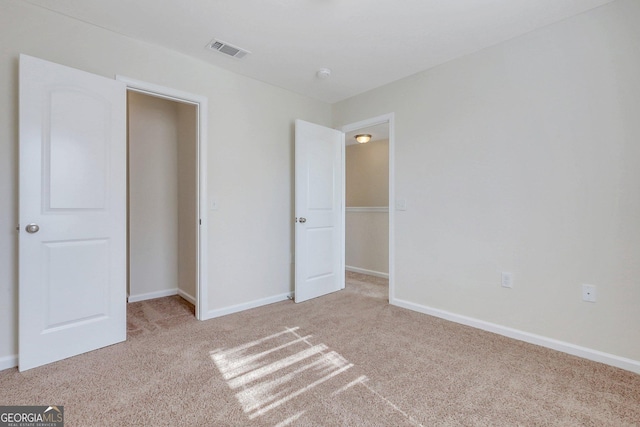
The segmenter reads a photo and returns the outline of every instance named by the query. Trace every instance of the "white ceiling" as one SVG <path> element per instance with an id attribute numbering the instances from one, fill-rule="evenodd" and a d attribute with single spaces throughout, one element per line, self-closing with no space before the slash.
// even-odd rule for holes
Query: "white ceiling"
<path id="1" fill-rule="evenodd" d="M 221 67 L 326 102 L 333 103 L 459 57 L 610 2 L 614 0 L 280 0 L 25 0 L 31 3 L 128 36 L 172 49 Z M 207 44 L 215 38 L 252 52 L 241 60 L 206 49 Z M 316 79 L 316 71 L 323 67 L 333 70 L 331 77 L 325 80 Z"/>

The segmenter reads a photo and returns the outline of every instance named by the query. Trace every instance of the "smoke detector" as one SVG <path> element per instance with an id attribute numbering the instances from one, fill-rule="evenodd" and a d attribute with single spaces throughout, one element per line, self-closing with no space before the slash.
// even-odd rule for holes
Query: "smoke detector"
<path id="1" fill-rule="evenodd" d="M 237 47 L 225 42 L 220 40 L 215 39 L 206 46 L 212 50 L 217 51 L 226 55 L 233 57 L 237 59 L 241 59 L 251 53 L 244 49 Z"/>
<path id="2" fill-rule="evenodd" d="M 331 70 L 327 68 L 322 68 L 318 70 L 316 74 L 317 78 L 322 80 L 327 79 L 329 78 L 331 74 Z"/>

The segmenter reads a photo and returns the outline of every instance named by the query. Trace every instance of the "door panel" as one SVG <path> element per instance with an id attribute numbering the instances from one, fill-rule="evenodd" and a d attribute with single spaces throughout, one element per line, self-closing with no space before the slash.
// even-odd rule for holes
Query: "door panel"
<path id="1" fill-rule="evenodd" d="M 66 327 L 72 327 L 77 324 L 100 318 L 107 315 L 109 272 L 107 268 L 108 264 L 109 246 L 108 240 L 101 239 L 75 242 L 46 242 L 42 244 L 46 252 L 43 257 L 43 268 L 44 272 L 43 287 L 47 291 L 45 295 L 46 319 L 43 332 L 50 332 L 53 328 Z M 67 260 L 74 260 L 73 264 L 69 264 Z M 93 286 L 84 286 L 89 282 Z"/>
<path id="2" fill-rule="evenodd" d="M 307 262 L 307 279 L 313 279 L 334 273 L 334 262 L 337 252 L 335 247 L 334 249 L 335 233 L 333 227 L 328 227 L 314 228 L 308 227 L 307 232 L 307 259 L 313 259 L 313 262 Z"/>
<path id="3" fill-rule="evenodd" d="M 295 197 L 296 216 L 295 235 L 295 301 L 300 302 L 336 291 L 344 288 L 344 178 L 343 169 L 344 147 L 344 133 L 335 130 L 303 121 L 297 119 L 295 142 L 296 146 Z"/>
<path id="4" fill-rule="evenodd" d="M 20 61 L 20 168 L 19 301 L 19 367 L 21 371 L 126 340 L 126 86 L 122 83 L 21 54 Z M 35 233 L 26 232 L 25 226 L 36 223 L 39 228 Z"/>
<path id="5" fill-rule="evenodd" d="M 109 141 L 110 106 L 107 100 L 95 97 L 95 95 L 76 92 L 65 88 L 50 91 L 50 107 L 42 113 L 47 115 L 44 120 L 49 126 L 48 138 L 43 141 L 43 148 L 45 156 L 45 181 L 44 196 L 49 198 L 49 209 L 105 209 L 107 168 L 105 163 L 108 159 L 107 152 Z M 67 113 L 76 109 L 82 111 L 82 117 L 76 117 Z"/>

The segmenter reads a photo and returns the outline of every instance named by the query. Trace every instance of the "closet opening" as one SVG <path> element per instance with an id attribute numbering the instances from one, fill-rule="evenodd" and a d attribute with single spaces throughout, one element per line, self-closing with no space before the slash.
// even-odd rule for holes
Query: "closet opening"
<path id="1" fill-rule="evenodd" d="M 129 303 L 173 295 L 177 295 L 196 306 L 198 274 L 197 255 L 198 230 L 197 195 L 197 106 L 129 90 L 127 94 L 128 142 L 128 196 L 128 287 Z"/>
<path id="2" fill-rule="evenodd" d="M 391 202 L 393 198 L 393 115 L 391 114 L 348 125 L 341 128 L 345 134 L 345 265 L 346 283 L 357 283 L 365 287 L 367 292 L 373 292 L 391 301 L 393 281 L 393 261 L 392 252 L 394 207 Z M 357 142 L 356 135 L 371 135 L 370 141 L 363 143 Z"/>

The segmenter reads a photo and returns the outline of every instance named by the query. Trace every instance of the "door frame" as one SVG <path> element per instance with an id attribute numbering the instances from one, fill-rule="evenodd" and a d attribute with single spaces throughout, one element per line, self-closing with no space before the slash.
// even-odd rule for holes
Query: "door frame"
<path id="1" fill-rule="evenodd" d="M 389 264 L 389 304 L 395 304 L 395 230 L 394 226 L 395 222 L 395 126 L 395 113 L 389 113 L 345 125 L 339 129 L 345 134 L 350 132 L 385 123 L 388 123 L 389 129 L 389 160 L 389 191 L 388 195 L 389 199 L 388 203 L 389 207 L 389 246 L 388 250 Z M 347 185 L 344 176 L 346 173 L 346 159 L 343 154 L 343 182 Z M 343 238 L 343 249 L 344 251 L 345 242 Z M 346 147 L 346 140 L 343 147 Z M 344 202 L 342 206 L 347 206 Z"/>
<path id="2" fill-rule="evenodd" d="M 196 161 L 198 169 L 198 176 L 196 187 L 198 205 L 197 209 L 199 226 L 197 236 L 197 270 L 196 303 L 195 314 L 197 319 L 202 320 L 207 319 L 208 305 L 208 279 L 207 258 L 208 254 L 207 199 L 207 136 L 208 114 L 208 98 L 204 96 L 190 93 L 130 78 L 122 75 L 116 75 L 116 79 L 126 84 L 127 91 L 132 91 L 164 99 L 192 105 L 197 108 L 197 140 Z"/>

